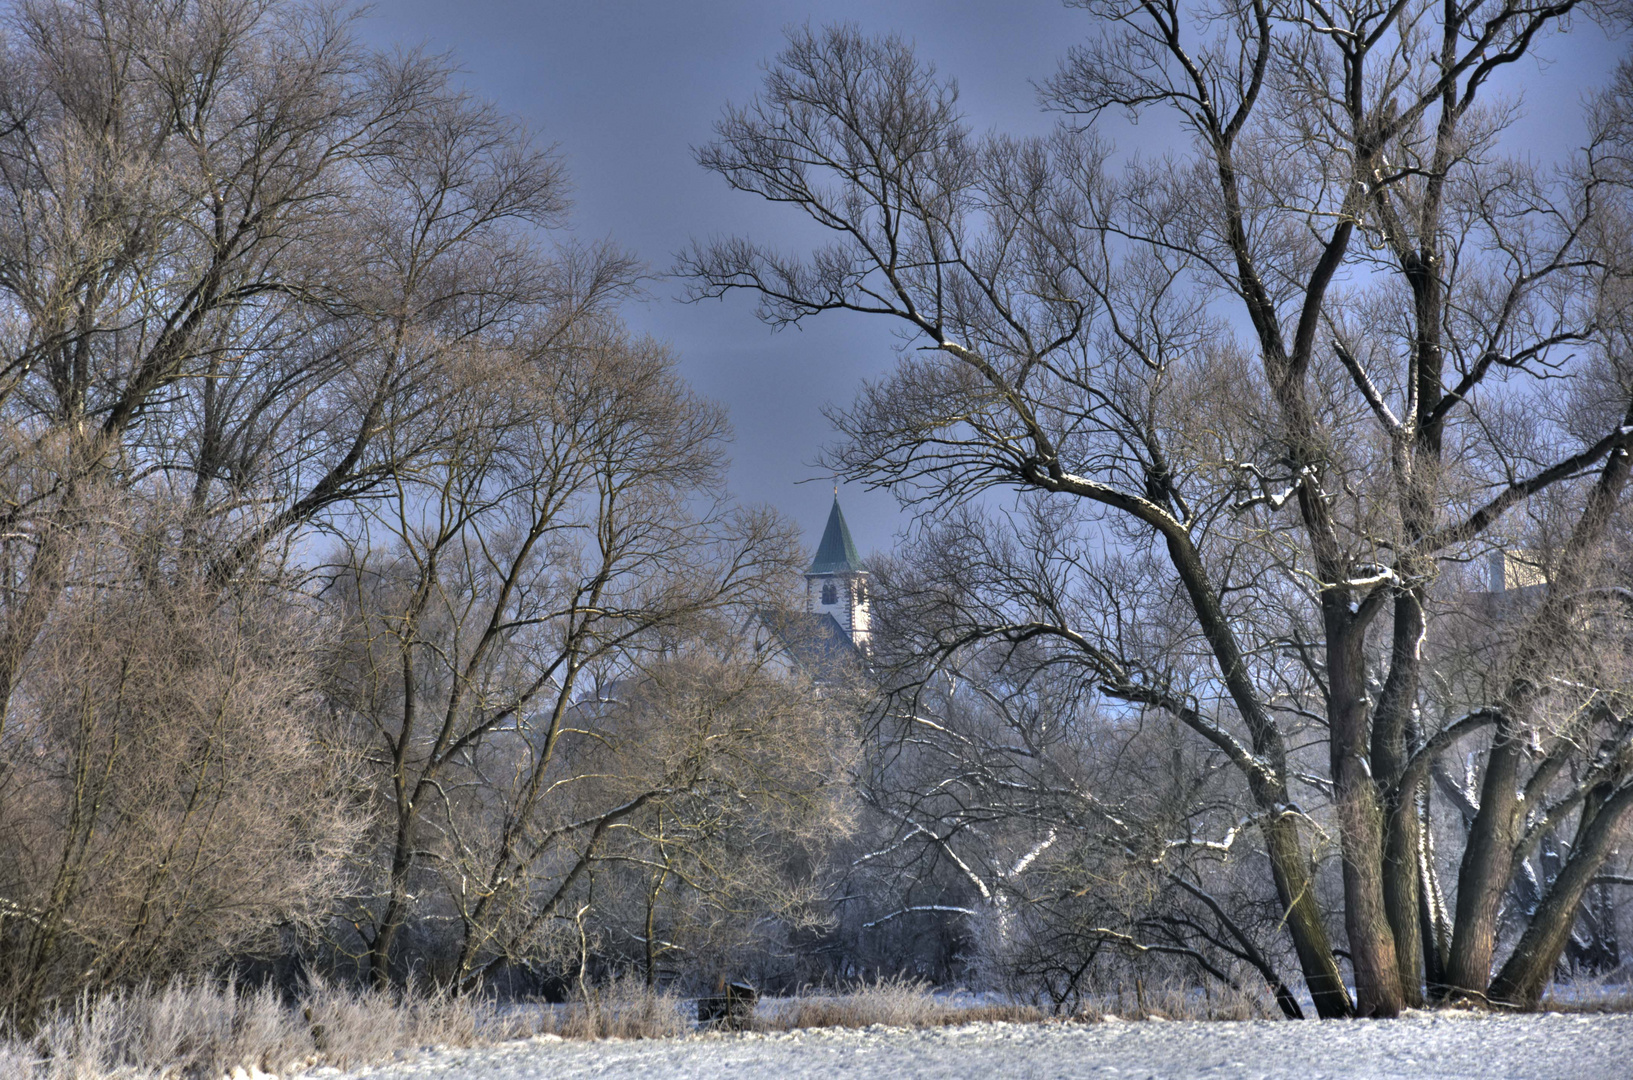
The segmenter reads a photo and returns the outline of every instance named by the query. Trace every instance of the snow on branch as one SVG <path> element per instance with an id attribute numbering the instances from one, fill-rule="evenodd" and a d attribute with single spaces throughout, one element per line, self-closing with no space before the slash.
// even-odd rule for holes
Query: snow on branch
<path id="1" fill-rule="evenodd" d="M 960 914 L 974 917 L 980 915 L 976 911 L 963 907 L 947 905 L 913 905 L 893 912 L 879 919 L 863 924 L 864 929 L 873 928 L 889 921 L 908 914 L 922 912 L 939 912 Z"/>
<path id="2" fill-rule="evenodd" d="M 1273 481 L 1253 462 L 1238 462 L 1235 467 L 1238 471 L 1250 476 L 1258 483 L 1261 493 L 1255 496 L 1246 497 L 1231 504 L 1231 511 L 1240 513 L 1259 505 L 1266 505 L 1273 511 L 1279 510 L 1304 484 L 1311 474 L 1311 466 L 1305 466 L 1288 482 L 1288 486 L 1278 492 L 1272 492 L 1270 486 Z"/>
<path id="3" fill-rule="evenodd" d="M 1035 845 L 1019 859 L 1005 876 L 1010 879 L 1022 873 L 1045 851 L 1056 842 L 1058 834 L 1056 829 L 1051 828 L 1045 838 Z"/>

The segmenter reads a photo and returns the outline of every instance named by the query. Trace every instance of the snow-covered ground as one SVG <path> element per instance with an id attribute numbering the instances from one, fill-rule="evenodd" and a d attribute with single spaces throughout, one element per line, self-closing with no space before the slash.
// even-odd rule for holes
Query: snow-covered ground
<path id="1" fill-rule="evenodd" d="M 775 1034 L 705 1035 L 675 1040 L 568 1042 L 548 1037 L 485 1049 L 427 1051 L 408 1061 L 346 1073 L 324 1068 L 307 1075 L 315 1080 L 354 1077 L 375 1080 L 523 1080 L 527 1078 L 694 1080 L 724 1076 L 800 1080 L 831 1076 L 916 1079 L 990 1076 L 1003 1080 L 1068 1077 L 1252 1078 L 1349 1078 L 1557 1080 L 1627 1080 L 1633 1076 L 1633 1015 L 1486 1016 L 1439 1013 L 1414 1015 L 1392 1022 L 1110 1022 L 1095 1024 L 982 1024 L 923 1030 L 873 1028 L 856 1031 L 817 1029 Z"/>

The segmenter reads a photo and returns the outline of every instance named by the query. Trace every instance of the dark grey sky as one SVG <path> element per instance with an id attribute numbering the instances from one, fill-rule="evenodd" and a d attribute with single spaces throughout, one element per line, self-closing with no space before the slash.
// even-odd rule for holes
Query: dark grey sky
<path id="1" fill-rule="evenodd" d="M 426 45 L 454 53 L 470 89 L 523 119 L 542 140 L 560 146 L 575 184 L 575 230 L 585 238 L 610 237 L 662 271 L 691 238 L 737 233 L 798 243 L 793 213 L 733 192 L 693 163 L 691 147 L 707 141 L 723 103 L 748 99 L 759 87 L 763 63 L 781 48 L 784 28 L 802 23 L 854 22 L 869 32 L 896 31 L 960 84 L 961 104 L 973 126 L 1022 133 L 1046 131 L 1053 121 L 1036 108 L 1032 84 L 1048 76 L 1071 43 L 1082 37 L 1086 16 L 1053 0 L 827 0 L 818 4 L 766 0 L 379 0 L 363 29 L 376 44 Z M 728 407 L 736 434 L 731 487 L 741 499 L 776 506 L 799 522 L 813 548 L 826 518 L 831 489 L 825 481 L 798 484 L 814 476 L 811 457 L 833 436 L 820 408 L 849 401 L 858 383 L 890 367 L 894 340 L 881 324 L 834 314 L 809 321 L 804 329 L 774 334 L 755 320 L 747 298 L 697 305 L 676 302 L 677 285 L 659 280 L 647 300 L 626 312 L 632 325 L 674 345 L 692 385 Z M 1521 62 L 1508 86 L 1527 89 L 1528 115 L 1509 140 L 1549 159 L 1578 139 L 1581 95 L 1604 80 L 1622 49 L 1585 21 L 1575 35 L 1544 46 L 1551 63 Z M 887 549 L 904 521 L 890 496 L 851 488 L 840 496 L 862 553 Z M 1150 124 L 1119 135 L 1119 146 L 1159 149 L 1163 131 Z"/>

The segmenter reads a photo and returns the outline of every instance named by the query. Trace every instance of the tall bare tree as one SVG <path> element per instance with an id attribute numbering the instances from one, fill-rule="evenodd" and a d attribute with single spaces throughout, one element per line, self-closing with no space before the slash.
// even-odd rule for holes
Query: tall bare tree
<path id="1" fill-rule="evenodd" d="M 1491 723 L 1499 729 L 1461 873 L 1445 983 L 1477 997 L 1488 989 L 1497 903 L 1506 887 L 1521 794 L 1512 770 L 1536 725 L 1517 708 L 1558 653 L 1560 627 L 1581 609 L 1576 574 L 1602 550 L 1610 510 L 1621 499 L 1633 400 L 1617 333 L 1626 321 L 1623 136 L 1613 105 L 1593 119 L 1589 147 L 1552 173 L 1496 157 L 1509 111 L 1484 104 L 1501 76 L 1560 27 L 1577 5 L 1242 5 L 1224 10 L 1089 2 L 1088 44 L 1073 50 L 1043 96 L 1074 119 L 1049 139 L 975 138 L 958 118 L 954 89 L 898 42 L 843 30 L 795 32 L 753 103 L 729 110 L 699 160 L 737 188 L 804 211 L 833 241 L 804 259 L 739 239 L 699 246 L 680 261 L 700 297 L 749 290 L 775 326 L 840 308 L 888 318 L 921 345 L 842 413 L 834 467 L 933 511 L 1002 488 L 1077 505 L 1071 547 L 1034 553 L 1055 563 L 1061 590 L 1117 561 L 1140 568 L 1141 591 L 1103 596 L 1103 618 L 1060 622 L 1054 610 L 997 610 L 948 627 L 945 649 L 976 637 L 1058 642 L 1112 700 L 1169 714 L 1231 761 L 1250 795 L 1287 926 L 1320 1015 L 1392 1015 L 1424 995 L 1420 917 L 1423 777 L 1437 752 Z M 1512 689 L 1429 731 L 1419 717 L 1425 694 L 1424 641 L 1440 570 L 1510 541 L 1502 523 L 1556 486 L 1576 508 L 1576 531 L 1523 647 L 1511 657 Z M 1301 807 L 1328 800 L 1342 851 L 1343 918 L 1358 1000 L 1352 1005 L 1315 898 Z M 1161 162 L 1122 162 L 1096 132 L 1102 113 L 1161 110 L 1180 122 L 1186 138 Z M 1319 776 L 1302 782 L 1292 746 L 1308 734 L 1328 748 Z M 1569 417 L 1570 394 L 1592 390 L 1610 407 Z M 1182 617 L 1161 636 L 1133 632 L 1176 611 Z"/>
<path id="2" fill-rule="evenodd" d="M 606 252 L 551 253 L 535 230 L 559 221 L 564 207 L 560 165 L 499 114 L 450 88 L 446 66 L 414 54 L 392 61 L 361 48 L 334 9 L 296 3 L 100 3 L 40 0 L 6 8 L 0 125 L 0 369 L 0 407 L 5 414 L 4 605 L 0 633 L 0 724 L 21 666 L 61 592 L 91 488 L 152 478 L 195 508 L 176 539 L 217 582 L 251 565 L 266 544 L 381 483 L 436 434 L 415 420 L 429 407 L 435 366 L 453 343 L 547 308 L 562 323 L 629 279 L 627 260 Z"/>
<path id="3" fill-rule="evenodd" d="M 449 375 L 460 384 L 440 397 L 448 450 L 441 458 L 395 480 L 395 497 L 360 512 L 333 590 L 353 615 L 339 658 L 336 706 L 365 732 L 383 809 L 379 883 L 361 898 L 358 917 L 373 978 L 383 984 L 391 980 L 395 939 L 426 889 L 416 881 L 439 882 L 462 927 L 453 974 L 461 983 L 521 952 L 592 865 L 612 828 L 697 782 L 685 776 L 704 762 L 684 753 L 622 784 L 610 783 L 627 765 L 575 774 L 573 743 L 611 739 L 586 728 L 579 701 L 599 683 L 628 679 L 730 610 L 749 610 L 785 581 L 792 549 L 786 528 L 771 516 L 739 513 L 719 498 L 723 415 L 680 384 L 666 350 L 629 338 L 617 324 L 598 323 L 566 337 L 519 335 L 509 350 L 492 344 Z"/>

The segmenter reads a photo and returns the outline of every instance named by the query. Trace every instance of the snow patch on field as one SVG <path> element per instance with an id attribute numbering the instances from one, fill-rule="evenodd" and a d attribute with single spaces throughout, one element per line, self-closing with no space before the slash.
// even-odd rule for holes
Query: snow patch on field
<path id="1" fill-rule="evenodd" d="M 772 1034 L 700 1035 L 674 1040 L 578 1042 L 548 1036 L 482 1049 L 437 1049 L 407 1060 L 346 1073 L 326 1068 L 303 1074 L 303 1080 L 525 1080 L 590 1077 L 600 1080 L 702 1080 L 723 1075 L 799 1080 L 840 1075 L 917 1080 L 985 1076 L 1014 1080 L 1047 1077 L 1275 1078 L 1281 1080 L 1360 1078 L 1431 1080 L 1502 1077 L 1529 1080 L 1623 1080 L 1633 1074 L 1633 1015 L 1501 1016 L 1446 1012 L 1411 1014 L 1397 1021 L 1032 1024 L 991 1023 L 918 1030 L 878 1027 L 856 1030 L 814 1029 Z"/>

